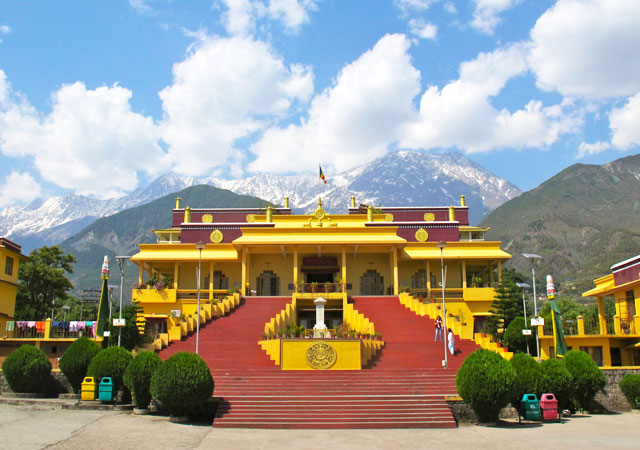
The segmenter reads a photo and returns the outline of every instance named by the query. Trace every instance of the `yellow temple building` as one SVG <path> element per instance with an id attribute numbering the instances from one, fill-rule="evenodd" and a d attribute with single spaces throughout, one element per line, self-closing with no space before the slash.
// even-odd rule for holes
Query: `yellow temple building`
<path id="1" fill-rule="evenodd" d="M 0 237 L 0 320 L 5 319 L 12 319 L 14 316 L 16 298 L 18 286 L 18 272 L 20 263 L 29 259 L 21 253 L 21 246 L 3 237 Z"/>

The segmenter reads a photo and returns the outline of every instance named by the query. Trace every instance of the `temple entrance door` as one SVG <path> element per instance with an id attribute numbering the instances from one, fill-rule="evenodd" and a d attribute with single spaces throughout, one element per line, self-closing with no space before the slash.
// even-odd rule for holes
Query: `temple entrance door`
<path id="1" fill-rule="evenodd" d="M 272 271 L 264 271 L 257 279 L 256 283 L 258 290 L 257 295 L 262 296 L 276 296 L 280 294 L 280 278 Z"/>
<path id="2" fill-rule="evenodd" d="M 384 278 L 377 271 L 373 270 L 367 270 L 361 278 L 360 276 L 360 295 L 383 295 L 384 285 Z"/>
<path id="3" fill-rule="evenodd" d="M 306 273 L 306 283 L 316 283 L 320 284 L 328 282 L 330 283 L 334 283 L 334 273 Z"/>

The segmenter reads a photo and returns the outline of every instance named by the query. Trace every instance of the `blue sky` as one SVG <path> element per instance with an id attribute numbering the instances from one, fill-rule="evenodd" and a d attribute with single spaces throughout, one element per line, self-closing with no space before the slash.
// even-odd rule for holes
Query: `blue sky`
<path id="1" fill-rule="evenodd" d="M 574 163 L 601 164 L 639 151 L 640 128 L 640 2 L 633 0 L 256 0 L 5 1 L 0 1 L 0 207 L 26 203 L 36 198 L 72 192 L 102 198 L 123 195 L 169 171 L 192 176 L 245 177 L 259 172 L 290 173 L 313 171 L 320 162 L 326 174 L 347 170 L 397 149 L 414 149 L 429 152 L 457 150 L 526 191 Z"/>

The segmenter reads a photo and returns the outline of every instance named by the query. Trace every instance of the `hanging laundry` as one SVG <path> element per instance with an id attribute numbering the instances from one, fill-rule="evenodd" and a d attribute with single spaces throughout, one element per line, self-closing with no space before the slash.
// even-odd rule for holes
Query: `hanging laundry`
<path id="1" fill-rule="evenodd" d="M 36 321 L 27 321 L 27 327 L 30 328 L 34 328 L 36 325 Z"/>
<path id="2" fill-rule="evenodd" d="M 70 321 L 69 330 L 71 332 L 77 332 L 78 330 L 78 321 Z"/>
<path id="3" fill-rule="evenodd" d="M 64 329 L 65 330 L 69 328 L 69 322 L 67 321 L 64 321 L 60 322 L 60 328 Z"/>
<path id="4" fill-rule="evenodd" d="M 37 333 L 44 333 L 46 328 L 46 322 L 42 321 L 39 321 L 35 323 Z"/>
<path id="5" fill-rule="evenodd" d="M 84 330 L 86 327 L 86 322 L 84 321 L 79 321 L 78 324 L 78 329 L 80 330 Z"/>
<path id="6" fill-rule="evenodd" d="M 21 329 L 25 329 L 27 326 L 27 321 L 17 321 L 16 323 L 18 328 Z"/>
<path id="7" fill-rule="evenodd" d="M 13 321 L 7 321 L 6 324 L 6 328 L 5 326 L 6 331 L 14 331 L 15 326 L 15 322 Z"/>

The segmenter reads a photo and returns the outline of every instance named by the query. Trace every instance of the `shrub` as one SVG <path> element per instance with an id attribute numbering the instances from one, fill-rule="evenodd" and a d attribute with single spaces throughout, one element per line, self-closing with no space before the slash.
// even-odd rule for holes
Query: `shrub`
<path id="1" fill-rule="evenodd" d="M 583 410 L 589 409 L 591 403 L 597 392 L 604 388 L 606 384 L 606 379 L 593 359 L 585 352 L 575 350 L 571 350 L 564 356 L 563 361 L 565 367 L 571 375 L 574 391 L 573 397 L 575 401 L 575 406 Z"/>
<path id="2" fill-rule="evenodd" d="M 472 407 L 480 422 L 495 422 L 498 418 L 501 409 L 509 403 L 513 396 L 516 373 L 511 364 L 495 352 L 487 350 L 477 350 L 466 358 L 458 372 L 456 379 L 457 389 L 461 397 Z"/>
<path id="3" fill-rule="evenodd" d="M 30 345 L 22 345 L 11 353 L 5 360 L 2 365 L 2 371 L 7 382 L 13 391 L 17 393 L 35 393 L 44 391 L 52 367 L 46 356 L 42 350 Z"/>
<path id="4" fill-rule="evenodd" d="M 526 352 L 527 346 L 528 342 L 530 347 L 535 347 L 535 341 L 532 336 L 523 335 L 522 331 L 525 327 L 525 322 L 524 317 L 516 317 L 511 322 L 506 329 L 503 336 L 503 344 L 508 347 L 510 351 L 522 353 Z"/>
<path id="5" fill-rule="evenodd" d="M 520 408 L 520 402 L 524 394 L 535 393 L 537 392 L 538 379 L 540 378 L 540 365 L 529 355 L 522 353 L 518 353 L 513 355 L 512 359 L 510 361 L 511 366 L 514 368 L 516 375 L 516 379 L 514 385 L 514 395 L 511 401 L 512 406 L 518 409 Z"/>
<path id="6" fill-rule="evenodd" d="M 60 361 L 60 369 L 68 380 L 76 393 L 79 390 L 82 382 L 87 372 L 90 363 L 94 356 L 102 350 L 100 346 L 95 342 L 85 337 L 82 337 L 73 342 L 64 353 Z"/>
<path id="7" fill-rule="evenodd" d="M 571 400 L 573 393 L 573 387 L 571 375 L 565 367 L 563 363 L 555 359 L 549 359 L 542 362 L 540 366 L 541 372 L 538 385 L 537 395 L 539 399 L 543 393 L 553 393 L 558 401 L 558 406 L 560 410 L 569 409 L 571 405 Z"/>
<path id="8" fill-rule="evenodd" d="M 155 372 L 151 380 L 151 395 L 160 401 L 163 407 L 167 409 L 172 416 L 183 416 L 188 415 L 190 411 L 201 406 L 210 398 L 213 392 L 214 384 L 209 368 L 199 356 L 188 352 L 180 352 L 167 359 Z"/>
<path id="9" fill-rule="evenodd" d="M 640 409 L 640 374 L 635 374 L 627 373 L 622 379 L 619 383 L 620 388 L 623 393 L 631 405 L 635 409 Z"/>
<path id="10" fill-rule="evenodd" d="M 133 395 L 133 400 L 136 407 L 142 409 L 147 408 L 151 400 L 150 385 L 151 379 L 153 374 L 157 369 L 161 365 L 162 361 L 156 353 L 145 351 L 135 356 L 126 368 L 123 378 L 124 383 Z"/>
<path id="11" fill-rule="evenodd" d="M 92 360 L 87 371 L 87 376 L 93 377 L 98 384 L 102 377 L 111 377 L 113 383 L 116 388 L 123 385 L 123 375 L 128 365 L 132 359 L 130 352 L 124 348 L 115 346 L 111 346 L 97 354 Z"/>

